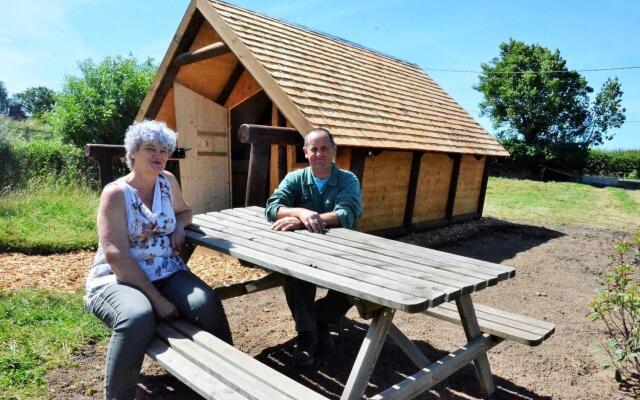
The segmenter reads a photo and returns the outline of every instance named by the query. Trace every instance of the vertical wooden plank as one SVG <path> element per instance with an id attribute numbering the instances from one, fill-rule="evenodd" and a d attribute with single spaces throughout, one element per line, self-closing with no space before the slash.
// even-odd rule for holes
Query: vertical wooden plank
<path id="1" fill-rule="evenodd" d="M 482 181 L 478 203 L 477 212 L 479 216 L 482 216 L 487 187 L 488 183 L 489 173 L 490 173 L 489 168 L 489 157 L 485 155 L 484 160 L 484 168 Z"/>
<path id="2" fill-rule="evenodd" d="M 228 135 L 228 114 L 225 108 L 177 83 L 173 86 L 176 99 L 176 110 L 178 134 L 178 146 L 192 149 L 186 153 L 185 158 L 180 160 L 180 175 L 184 197 L 192 206 L 194 213 L 208 212 L 224 209 L 230 207 L 230 189 Z"/>
<path id="3" fill-rule="evenodd" d="M 464 329 L 466 337 L 469 342 L 481 337 L 482 333 L 479 327 L 472 300 L 470 294 L 465 294 L 456 299 L 456 303 L 461 319 L 461 323 Z M 482 390 L 489 397 L 493 395 L 495 391 L 495 384 L 491 373 L 486 351 L 479 354 L 474 360 L 474 364 Z"/>
<path id="4" fill-rule="evenodd" d="M 460 174 L 461 154 L 455 154 L 450 156 L 454 161 L 450 183 L 446 210 L 445 217 L 447 220 L 451 220 L 453 215 L 453 210 L 455 202 L 456 193 L 458 182 L 459 172 Z"/>
<path id="5" fill-rule="evenodd" d="M 264 207 L 268 197 L 268 169 L 265 167 L 269 165 L 269 159 L 270 145 L 262 143 L 252 143 L 251 148 L 248 171 L 247 184 L 245 203 L 245 207 L 254 206 Z"/>
<path id="6" fill-rule="evenodd" d="M 418 183 L 418 179 L 419 175 L 421 160 L 425 152 L 419 151 L 413 152 L 410 176 L 409 180 L 409 184 L 407 188 L 407 200 L 405 206 L 405 212 L 404 216 L 403 223 L 404 228 L 408 229 L 410 226 L 412 221 Z"/>
<path id="7" fill-rule="evenodd" d="M 341 396 L 341 400 L 361 400 L 384 343 L 394 315 L 395 310 L 389 308 L 385 308 L 375 316 L 371 323 L 355 361 L 351 372 Z"/>
<path id="8" fill-rule="evenodd" d="M 358 147 L 352 148 L 351 154 L 350 171 L 354 173 L 360 182 L 361 188 L 363 184 L 363 178 L 365 162 L 368 151 L 366 148 Z"/>

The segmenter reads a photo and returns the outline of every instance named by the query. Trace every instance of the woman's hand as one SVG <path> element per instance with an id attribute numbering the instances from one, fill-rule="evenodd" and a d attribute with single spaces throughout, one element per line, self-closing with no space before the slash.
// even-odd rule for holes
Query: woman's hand
<path id="1" fill-rule="evenodd" d="M 271 229 L 278 231 L 289 231 L 303 229 L 305 228 L 304 224 L 296 217 L 285 217 L 278 220 L 272 224 Z"/>
<path id="2" fill-rule="evenodd" d="M 171 242 L 172 249 L 176 252 L 180 252 L 185 242 L 185 232 L 183 227 L 177 226 L 176 226 L 175 230 L 171 233 L 169 237 Z"/>
<path id="3" fill-rule="evenodd" d="M 154 311 L 158 318 L 163 320 L 168 319 L 177 318 L 179 315 L 178 311 L 174 304 L 172 303 L 164 297 L 162 295 L 154 302 L 153 307 Z"/>

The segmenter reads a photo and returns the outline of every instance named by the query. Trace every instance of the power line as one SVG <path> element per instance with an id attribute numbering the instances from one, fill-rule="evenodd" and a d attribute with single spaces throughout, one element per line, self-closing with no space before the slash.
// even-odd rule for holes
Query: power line
<path id="1" fill-rule="evenodd" d="M 606 71 L 625 70 L 640 69 L 640 66 L 626 66 L 622 67 L 615 67 L 601 68 L 587 69 L 565 70 L 543 71 L 528 70 L 522 71 L 509 71 L 499 72 L 493 71 L 493 73 L 498 74 L 508 75 L 527 74 L 539 74 L 543 73 L 547 74 L 552 73 L 561 74 L 577 72 L 597 72 Z M 483 71 L 473 70 L 460 70 L 448 69 L 428 68 L 424 68 L 424 70 L 429 71 L 443 72 L 458 73 L 470 73 L 479 74 L 484 73 Z"/>

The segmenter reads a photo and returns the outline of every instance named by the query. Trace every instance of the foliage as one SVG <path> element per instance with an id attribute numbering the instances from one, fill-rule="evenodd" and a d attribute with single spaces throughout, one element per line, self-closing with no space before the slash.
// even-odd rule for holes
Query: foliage
<path id="1" fill-rule="evenodd" d="M 7 103 L 7 116 L 13 119 L 18 121 L 23 120 L 27 118 L 25 111 L 21 102 L 16 96 L 12 96 Z"/>
<path id="2" fill-rule="evenodd" d="M 95 218 L 100 194 L 88 187 L 75 184 L 57 184 L 50 182 L 32 182 L 27 188 L 6 193 L 0 197 L 0 252 L 12 251 L 28 254 L 47 254 L 92 249 L 97 248 L 97 239 Z"/>
<path id="3" fill-rule="evenodd" d="M 571 182 L 543 182 L 519 179 L 510 179 L 490 177 L 488 184 L 483 215 L 518 222 L 541 224 L 563 224 L 588 226 L 627 231 L 635 229 L 629 222 L 640 221 L 640 191 L 612 188 L 603 189 Z"/>
<path id="4" fill-rule="evenodd" d="M 5 115 L 8 107 L 8 93 L 4 84 L 4 82 L 0 81 L 0 115 Z"/>
<path id="5" fill-rule="evenodd" d="M 585 148 L 602 143 L 612 138 L 611 128 L 618 128 L 625 122 L 624 110 L 621 106 L 622 89 L 617 78 L 607 80 L 592 102 L 589 96 L 594 90 L 587 84 L 586 79 L 577 72 L 568 69 L 558 50 L 552 51 L 537 44 L 528 45 L 523 42 L 511 39 L 500 45 L 500 56 L 492 59 L 490 63 L 482 63 L 482 71 L 475 89 L 483 93 L 484 99 L 480 106 L 483 115 L 489 115 L 492 119 L 501 139 L 514 139 L 530 145 L 539 146 L 573 143 Z"/>
<path id="6" fill-rule="evenodd" d="M 83 308 L 81 293 L 58 293 L 42 290 L 27 290 L 12 292 L 0 290 L 0 393 L 2 398 L 40 398 L 48 396 L 45 377 L 48 372 L 61 367 L 70 367 L 73 363 L 72 354 L 89 344 L 104 340 L 109 334 L 108 329 Z"/>
<path id="7" fill-rule="evenodd" d="M 89 59 L 78 64 L 82 77 L 68 76 L 55 106 L 47 118 L 56 133 L 63 137 L 66 142 L 82 147 L 88 143 L 122 144 L 125 130 L 134 120 L 140 105 L 150 86 L 156 69 L 151 59 L 139 63 L 132 55 L 126 58 L 118 57 L 108 57 L 98 64 Z"/>
<path id="8" fill-rule="evenodd" d="M 608 358 L 611 366 L 615 367 L 617 376 L 624 379 L 640 393 L 640 230 L 632 240 L 623 240 L 616 245 L 613 265 L 605 277 L 605 289 L 598 292 L 588 306 L 593 310 L 589 314 L 593 321 L 603 321 L 607 334 L 607 341 L 601 345 Z"/>
<path id="9" fill-rule="evenodd" d="M 29 185 L 32 180 L 42 181 L 46 180 L 69 184 L 73 183 L 95 185 L 97 174 L 96 165 L 84 155 L 82 150 L 72 145 L 62 143 L 60 139 L 54 136 L 48 126 L 36 123 L 32 120 L 16 121 L 6 118 L 0 118 L 0 166 L 3 172 L 0 176 L 0 193 L 13 189 L 17 189 Z"/>
<path id="10" fill-rule="evenodd" d="M 29 115 L 35 118 L 41 118 L 44 114 L 52 109 L 55 102 L 55 92 L 47 87 L 41 86 L 29 88 L 20 93 L 16 94 L 16 98 L 20 101 L 25 112 Z"/>
<path id="11" fill-rule="evenodd" d="M 594 175 L 607 176 L 624 177 L 637 180 L 640 176 L 640 150 L 609 150 L 591 149 L 589 153 L 584 172 L 585 174 Z"/>

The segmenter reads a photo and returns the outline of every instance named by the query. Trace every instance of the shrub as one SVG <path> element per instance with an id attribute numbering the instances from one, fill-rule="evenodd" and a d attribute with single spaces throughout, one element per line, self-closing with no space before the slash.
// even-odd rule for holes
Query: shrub
<path id="1" fill-rule="evenodd" d="M 584 172 L 585 174 L 607 176 L 624 177 L 637 179 L 640 174 L 640 150 L 606 150 L 594 149 L 590 150 Z"/>
<path id="2" fill-rule="evenodd" d="M 79 147 L 89 143 L 122 144 L 125 130 L 134 120 L 141 103 L 151 84 L 156 68 L 150 59 L 140 63 L 132 56 L 127 57 L 106 57 L 101 63 L 96 64 L 89 59 L 78 64 L 83 77 L 68 76 L 61 93 L 57 96 L 55 108 L 45 117 L 51 124 L 55 133 L 60 135 L 68 143 L 72 143 Z"/>
<path id="3" fill-rule="evenodd" d="M 613 264 L 611 269 L 605 276 L 605 289 L 598 292 L 595 297 L 589 304 L 591 310 L 590 315 L 593 321 L 603 321 L 607 334 L 607 341 L 601 345 L 609 360 L 608 366 L 614 366 L 618 380 L 624 380 L 633 387 L 636 392 L 640 391 L 640 360 L 639 356 L 640 348 L 640 230 L 631 241 L 623 240 L 616 245 Z"/>

